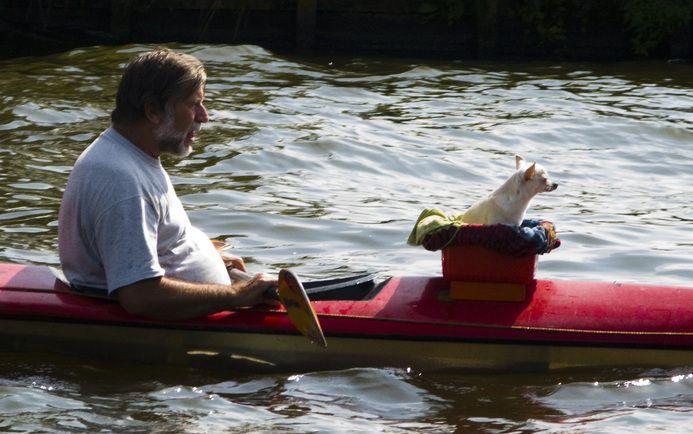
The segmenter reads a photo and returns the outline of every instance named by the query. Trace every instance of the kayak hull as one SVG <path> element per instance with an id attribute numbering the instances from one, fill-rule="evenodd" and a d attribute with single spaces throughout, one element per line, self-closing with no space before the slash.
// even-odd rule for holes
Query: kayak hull
<path id="1" fill-rule="evenodd" d="M 0 336 L 5 350 L 51 352 L 132 362 L 196 365 L 217 365 L 256 371 L 341 369 L 362 366 L 392 366 L 422 371 L 467 369 L 540 370 L 586 367 L 672 367 L 693 366 L 693 289 L 672 287 L 609 283 L 538 280 L 527 285 L 527 299 L 522 302 L 499 302 L 450 300 L 447 296 L 450 283 L 439 277 L 394 277 L 380 285 L 374 293 L 362 300 L 328 300 L 313 302 L 328 343 L 328 349 L 318 347 L 296 332 L 284 310 L 252 308 L 220 313 L 201 319 L 176 322 L 143 319 L 127 314 L 114 302 L 89 298 L 73 293 L 45 267 L 0 264 Z"/>
<path id="2" fill-rule="evenodd" d="M 303 336 L 295 335 L 225 331 L 197 331 L 105 325 L 93 325 L 15 320 L 1 320 L 0 338 L 4 342 L 3 351 L 45 352 L 121 362 L 197 366 L 215 366 L 255 372 L 271 372 L 293 370 L 327 370 L 374 366 L 408 368 L 419 371 L 479 370 L 542 371 L 571 368 L 612 367 L 650 367 L 667 368 L 693 366 L 693 351 L 682 349 L 618 347 L 612 346 L 584 346 L 546 343 L 466 342 L 381 338 L 368 338 L 328 337 L 329 347 L 325 349 L 312 345 Z"/>

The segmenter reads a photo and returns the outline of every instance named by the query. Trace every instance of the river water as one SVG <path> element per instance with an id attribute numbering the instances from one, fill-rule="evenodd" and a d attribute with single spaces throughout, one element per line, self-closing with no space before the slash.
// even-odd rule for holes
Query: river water
<path id="1" fill-rule="evenodd" d="M 685 63 L 520 63 L 443 61 L 344 56 L 284 56 L 253 46 L 191 46 L 176 47 L 200 57 L 208 68 L 207 105 L 212 120 L 203 129 L 192 156 L 182 160 L 166 157 L 164 163 L 193 222 L 211 237 L 228 240 L 254 271 L 291 267 L 305 279 L 336 277 L 367 271 L 385 274 L 440 274 L 440 255 L 404 243 L 415 219 L 424 207 L 437 207 L 452 213 L 461 210 L 496 187 L 513 171 L 516 152 L 544 165 L 560 187 L 535 199 L 527 215 L 554 221 L 564 245 L 539 260 L 538 278 L 661 283 L 693 287 L 693 66 Z M 686 432 L 693 412 L 693 366 L 669 370 L 604 370 L 542 373 L 479 373 L 431 374 L 415 367 L 406 370 L 377 367 L 325 372 L 292 372 L 269 375 L 158 366 L 127 366 L 108 362 L 0 352 L 0 432 L 176 432 L 397 433 Z M 145 46 L 83 48 L 56 55 L 0 61 L 0 260 L 4 262 L 57 265 L 57 213 L 66 180 L 75 158 L 108 125 L 120 68 Z"/>

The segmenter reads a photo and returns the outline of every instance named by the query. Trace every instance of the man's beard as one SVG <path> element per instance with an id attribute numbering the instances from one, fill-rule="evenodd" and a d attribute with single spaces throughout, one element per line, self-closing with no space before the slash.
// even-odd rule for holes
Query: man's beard
<path id="1" fill-rule="evenodd" d="M 160 151 L 169 153 L 175 156 L 182 158 L 188 156 L 192 151 L 192 144 L 186 143 L 188 135 L 192 132 L 197 132 L 200 128 L 202 124 L 195 122 L 191 130 L 183 133 L 176 131 L 174 125 L 174 115 L 167 113 L 163 123 L 154 132 L 155 138 L 157 139 Z"/>

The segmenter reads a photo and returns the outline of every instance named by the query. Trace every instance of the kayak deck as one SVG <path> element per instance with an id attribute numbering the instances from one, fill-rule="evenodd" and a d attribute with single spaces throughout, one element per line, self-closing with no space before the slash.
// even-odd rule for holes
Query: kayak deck
<path id="1" fill-rule="evenodd" d="M 313 346 L 296 332 L 283 309 L 250 308 L 218 313 L 205 318 L 177 322 L 150 320 L 129 315 L 116 303 L 76 295 L 54 276 L 48 267 L 0 264 L 0 334 L 8 349 L 52 351 L 158 363 L 196 363 L 200 361 L 270 369 L 331 369 L 358 366 L 398 366 L 424 370 L 447 369 L 545 369 L 584 366 L 693 366 L 693 289 L 652 285 L 536 280 L 526 286 L 527 296 L 523 302 L 449 300 L 449 282 L 439 277 L 393 277 L 382 282 L 369 281 L 367 290 L 360 288 L 361 298 L 317 301 L 312 302 L 328 342 L 327 350 Z"/>

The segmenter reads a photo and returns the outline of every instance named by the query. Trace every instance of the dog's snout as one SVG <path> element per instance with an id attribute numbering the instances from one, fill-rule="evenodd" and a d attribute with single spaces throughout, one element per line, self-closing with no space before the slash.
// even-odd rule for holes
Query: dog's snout
<path id="1" fill-rule="evenodd" d="M 546 191 L 553 191 L 557 189 L 558 187 L 558 183 L 552 183 L 548 185 Z"/>

